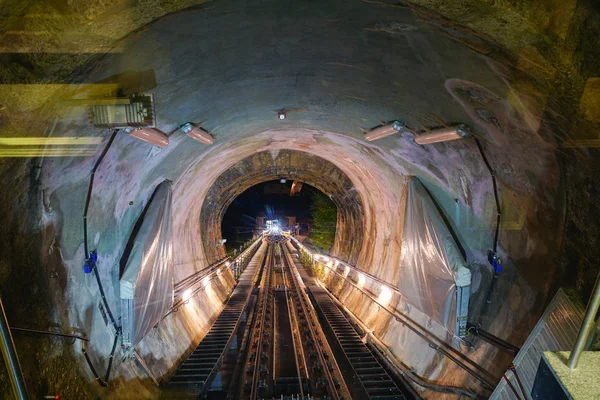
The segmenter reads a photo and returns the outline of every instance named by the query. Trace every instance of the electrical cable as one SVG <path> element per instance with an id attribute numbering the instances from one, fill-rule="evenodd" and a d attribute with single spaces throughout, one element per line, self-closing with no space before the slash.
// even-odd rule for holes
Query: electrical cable
<path id="1" fill-rule="evenodd" d="M 474 137 L 475 142 L 477 146 L 483 160 L 491 176 L 492 180 L 494 195 L 496 206 L 497 212 L 496 225 L 494 237 L 493 248 L 493 252 L 496 253 L 497 251 L 498 238 L 502 212 L 501 209 L 498 195 L 497 182 L 496 178 L 495 173 L 489 161 L 486 156 L 481 143 L 478 138 Z"/>
<path id="2" fill-rule="evenodd" d="M 92 170 L 89 183 L 84 210 L 83 220 L 84 240 L 84 247 L 86 262 L 91 264 L 91 268 L 94 272 L 101 296 L 103 304 L 108 315 L 115 330 L 115 335 L 107 369 L 104 381 L 98 374 L 92 363 L 85 346 L 85 341 L 82 340 L 82 351 L 87 363 L 91 370 L 95 378 L 101 386 L 106 387 L 110 374 L 113 358 L 122 327 L 118 326 L 107 300 L 101 281 L 97 267 L 97 261 L 93 259 L 88 246 L 88 239 L 87 222 L 88 212 L 92 194 L 95 174 L 107 153 L 113 143 L 119 130 L 115 128 L 107 143 L 95 164 Z"/>
<path id="3" fill-rule="evenodd" d="M 488 389 L 493 390 L 495 386 L 492 382 L 493 376 L 481 366 L 463 354 L 450 347 L 443 341 L 439 339 L 406 315 L 396 310 L 392 311 L 382 304 L 374 297 L 363 289 L 331 267 L 325 266 L 333 272 L 341 277 L 350 284 L 368 297 L 384 311 L 391 315 L 397 321 L 401 323 L 418 336 L 429 343 L 430 347 L 438 351 L 448 358 L 472 376 L 481 382 L 483 386 Z M 298 250 L 303 250 L 293 241 L 294 247 Z M 466 364 L 469 364 L 478 371 L 472 369 Z M 325 287 L 326 291 L 330 289 Z"/>

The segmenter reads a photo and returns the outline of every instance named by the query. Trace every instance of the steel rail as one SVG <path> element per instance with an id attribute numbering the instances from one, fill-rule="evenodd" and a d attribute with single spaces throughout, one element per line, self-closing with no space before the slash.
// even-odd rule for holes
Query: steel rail
<path id="1" fill-rule="evenodd" d="M 295 267 L 294 263 L 288 248 L 284 245 L 286 257 L 285 259 L 287 267 L 290 269 L 290 275 L 292 278 L 294 289 L 300 300 L 299 302 L 304 313 L 307 319 L 311 317 L 313 323 L 308 322 L 308 326 L 311 338 L 317 349 L 319 346 L 320 340 L 319 336 L 321 336 L 316 330 L 314 323 L 317 322 L 316 315 L 313 310 L 309 309 L 307 305 L 310 300 L 307 297 L 306 293 L 302 291 L 299 282 L 300 279 L 294 271 Z M 338 400 L 342 397 L 338 391 L 333 377 L 327 366 L 327 361 L 324 356 L 322 350 L 318 349 L 317 353 L 319 361 L 323 367 L 323 369 L 327 382 L 330 394 L 334 400 Z M 332 365 L 339 376 L 339 384 L 342 385 L 344 381 L 340 371 L 339 367 L 331 349 L 325 349 L 331 355 Z M 322 338 L 324 343 L 326 343 L 326 338 Z M 349 393 L 348 389 L 344 387 L 345 391 Z M 325 346 L 322 344 L 321 348 Z"/>
<path id="2" fill-rule="evenodd" d="M 360 287 L 334 268 L 326 264 L 323 265 L 367 296 L 384 311 L 392 316 L 397 321 L 401 323 L 428 343 L 433 348 L 448 358 L 476 379 L 481 382 L 483 386 L 490 390 L 494 390 L 495 386 L 492 382 L 493 377 L 488 371 L 484 369 L 475 362 L 463 354 L 457 351 L 446 343 L 432 334 L 412 319 L 397 310 L 392 311 L 382 304 L 369 292 Z M 478 372 L 467 366 L 468 363 L 480 372 Z M 488 375 L 485 377 L 481 374 Z M 362 274 L 367 274 L 361 271 Z"/>
<path id="3" fill-rule="evenodd" d="M 2 354 L 13 390 L 15 398 L 21 400 L 25 400 L 29 399 L 27 389 L 24 380 L 16 350 L 6 316 L 2 301 L 0 298 L 0 341 Z"/>
<path id="4" fill-rule="evenodd" d="M 173 388 L 180 387 L 187 387 L 197 396 L 202 397 L 209 388 L 233 340 L 243 318 L 243 312 L 247 308 L 252 295 L 256 280 L 262 269 L 265 258 L 265 252 L 257 252 L 251 261 L 249 267 L 227 301 L 224 307 L 212 324 L 208 332 L 192 352 L 169 379 L 169 386 Z"/>
<path id="5" fill-rule="evenodd" d="M 383 396 L 389 399 L 406 399 L 403 392 L 382 365 L 380 361 L 373 352 L 366 345 L 363 338 L 352 325 L 336 304 L 332 302 L 326 290 L 315 284 L 311 292 L 316 304 L 327 321 L 338 344 L 368 398 L 379 398 Z"/>
<path id="6" fill-rule="evenodd" d="M 367 332 L 367 336 L 369 340 L 367 340 L 373 350 L 378 354 L 380 359 L 388 364 L 389 369 L 395 372 L 401 382 L 402 381 L 415 399 L 421 399 L 421 397 L 407 381 L 410 380 L 418 385 L 431 390 L 446 393 L 450 393 L 471 398 L 477 398 L 476 394 L 460 387 L 437 384 L 431 381 L 427 381 L 423 378 L 419 376 L 412 370 L 403 364 L 389 349 L 370 329 L 367 325 L 363 323 L 360 319 L 339 300 L 329 292 L 327 292 L 330 299 L 342 309 L 344 314 L 348 315 L 354 325 L 359 326 L 362 331 Z"/>
<path id="7" fill-rule="evenodd" d="M 258 342 L 257 346 L 251 385 L 251 389 L 250 400 L 258 400 L 258 395 L 262 349 L 263 338 L 265 330 L 267 309 L 270 299 L 273 258 L 273 247 L 270 245 L 267 256 L 266 272 L 263 277 L 262 294 L 260 301 L 260 307 L 261 309 L 260 314 Z"/>
<path id="8" fill-rule="evenodd" d="M 31 329 L 26 328 L 14 327 L 10 327 L 10 331 L 14 331 L 44 335 L 56 336 L 61 337 L 77 339 L 84 341 L 90 341 L 90 339 L 86 337 L 80 335 L 70 334 L 66 334 L 58 332 L 47 331 Z"/>
<path id="9" fill-rule="evenodd" d="M 292 319 L 293 307 L 290 307 L 291 300 L 288 293 L 287 286 L 284 292 L 286 300 L 286 304 L 288 311 L 288 322 L 289 322 L 292 334 L 292 342 L 294 349 L 294 357 L 295 361 L 300 394 L 302 399 L 304 399 L 304 393 L 303 384 L 298 357 L 298 348 L 303 356 L 302 345 L 296 341 L 296 336 L 294 333 L 294 324 Z M 283 260 L 282 247 L 279 243 L 275 245 L 280 249 L 279 255 L 279 259 L 283 269 Z M 285 286 L 286 280 L 286 276 L 285 271 L 286 270 L 282 269 L 282 277 Z M 304 365 L 306 365 L 306 362 L 304 358 Z M 299 326 L 297 323 L 296 325 L 298 328 Z"/>

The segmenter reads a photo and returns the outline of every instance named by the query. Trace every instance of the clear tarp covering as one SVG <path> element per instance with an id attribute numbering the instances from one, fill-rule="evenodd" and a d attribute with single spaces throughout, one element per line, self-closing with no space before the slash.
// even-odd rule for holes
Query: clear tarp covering
<path id="1" fill-rule="evenodd" d="M 449 229 L 442 217 L 428 191 L 416 177 L 409 180 L 404 226 L 400 270 L 400 280 L 398 286 L 408 302 L 418 309 L 446 327 L 448 331 L 458 336 L 462 336 L 462 325 L 466 325 L 466 317 L 465 301 L 468 309 L 468 296 L 471 279 L 471 274 Z M 466 294 L 467 299 L 461 298 Z M 464 320 L 462 324 L 458 320 Z"/>
<path id="2" fill-rule="evenodd" d="M 138 344 L 160 319 L 166 314 L 173 304 L 173 266 L 172 225 L 172 188 L 169 181 L 163 181 L 156 189 L 147 208 L 135 238 L 120 281 L 120 295 L 122 304 L 130 304 L 132 309 L 124 319 L 123 333 L 128 335 L 132 346 Z"/>

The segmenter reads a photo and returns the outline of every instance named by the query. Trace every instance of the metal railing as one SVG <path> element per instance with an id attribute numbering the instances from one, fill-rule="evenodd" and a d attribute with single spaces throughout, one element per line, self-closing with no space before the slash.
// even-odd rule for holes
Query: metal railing
<path id="1" fill-rule="evenodd" d="M 585 350 L 587 340 L 594 327 L 594 321 L 600 307 L 600 273 L 596 280 L 595 286 L 588 304 L 584 318 L 575 343 L 568 360 L 568 367 L 571 369 L 576 369 L 582 352 Z"/>
<path id="2" fill-rule="evenodd" d="M 0 300 L 0 311 L 2 315 L 0 315 L 0 339 L 1 349 L 15 397 L 20 400 L 25 400 L 29 398 L 16 351 L 9 326 L 6 317 L 2 301 Z"/>
<path id="3" fill-rule="evenodd" d="M 493 390 L 495 386 L 495 377 L 480 365 L 454 348 L 409 317 L 396 309 L 391 309 L 380 302 L 374 294 L 358 285 L 346 276 L 338 272 L 336 267 L 323 264 L 330 270 L 369 298 L 373 302 L 379 306 L 381 310 L 387 313 L 415 334 L 428 343 L 430 347 L 441 353 L 470 375 L 479 381 L 483 386 L 489 390 Z M 364 275 L 371 277 L 372 275 L 344 263 L 342 264 Z M 294 237 L 292 243 L 296 243 L 298 248 L 304 252 L 307 252 L 304 246 L 297 241 Z M 374 281 L 381 282 L 393 290 L 393 286 L 382 281 L 378 278 L 374 277 Z M 313 258 L 322 257 L 318 255 L 313 254 Z"/>

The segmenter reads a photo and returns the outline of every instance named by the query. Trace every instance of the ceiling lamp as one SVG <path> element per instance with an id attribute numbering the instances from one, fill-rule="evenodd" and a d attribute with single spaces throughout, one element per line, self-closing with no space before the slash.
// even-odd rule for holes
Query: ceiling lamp
<path id="1" fill-rule="evenodd" d="M 158 147 L 163 148 L 167 146 L 169 142 L 168 136 L 162 132 L 158 130 L 151 128 L 145 128 L 133 129 L 129 128 L 124 130 L 129 133 L 130 136 L 135 138 L 141 140 Z"/>
<path id="2" fill-rule="evenodd" d="M 187 134 L 187 136 L 204 144 L 211 145 L 214 141 L 214 137 L 208 132 L 202 128 L 193 124 L 189 122 L 179 127 L 182 132 Z"/>
<path id="3" fill-rule="evenodd" d="M 386 124 L 373 129 L 369 131 L 364 134 L 364 139 L 368 141 L 372 141 L 386 137 L 392 135 L 405 129 L 406 123 L 399 121 L 393 121 L 392 123 Z"/>
<path id="4" fill-rule="evenodd" d="M 429 131 L 426 133 L 415 135 L 414 139 L 416 143 L 420 145 L 424 145 L 443 142 L 461 139 L 469 135 L 467 132 L 468 127 L 462 124 L 454 126 L 436 129 Z"/>

